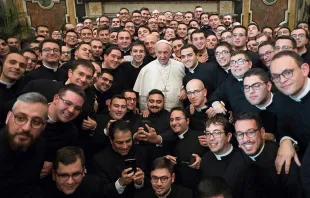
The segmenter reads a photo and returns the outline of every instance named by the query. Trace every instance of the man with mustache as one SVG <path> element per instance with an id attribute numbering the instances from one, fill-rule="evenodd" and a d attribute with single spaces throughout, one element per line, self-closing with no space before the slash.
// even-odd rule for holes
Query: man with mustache
<path id="1" fill-rule="evenodd" d="M 150 113 L 147 117 L 140 116 L 137 120 L 133 127 L 133 130 L 135 133 L 133 137 L 135 141 L 139 142 L 139 143 L 143 148 L 147 149 L 150 154 L 152 160 L 153 159 L 168 154 L 170 149 L 169 145 L 164 145 L 160 146 L 155 144 L 150 143 L 146 137 L 151 135 L 148 130 L 146 124 L 149 127 L 153 127 L 157 134 L 161 135 L 165 133 L 166 131 L 170 129 L 169 120 L 170 113 L 164 109 L 164 100 L 165 98 L 163 93 L 160 90 L 154 89 L 149 92 L 147 106 Z"/>
<path id="2" fill-rule="evenodd" d="M 298 197 L 303 198 L 303 192 L 301 186 L 299 175 L 299 168 L 293 160 L 290 166 L 290 174 L 285 174 L 283 170 L 278 176 L 275 166 L 275 161 L 277 156 L 278 148 L 274 142 L 270 141 L 264 140 L 265 130 L 263 126 L 260 118 L 256 114 L 250 113 L 243 113 L 238 115 L 235 119 L 235 135 L 238 142 L 239 146 L 244 152 L 247 157 L 248 163 L 251 164 L 254 169 L 255 178 L 258 191 L 258 195 L 264 197 L 268 198 L 279 197 L 296 198 Z"/>
<path id="3" fill-rule="evenodd" d="M 151 181 L 152 189 L 151 187 L 144 189 L 141 191 L 135 194 L 134 198 L 146 198 L 144 197 L 153 198 L 163 197 L 170 198 L 192 198 L 193 195 L 190 189 L 174 184 L 175 179 L 174 166 L 172 162 L 168 159 L 164 157 L 161 157 L 154 160 L 151 167 Z"/>
<path id="4" fill-rule="evenodd" d="M 0 130 L 0 184 L 2 189 L 2 193 L 11 197 L 24 197 L 26 198 L 37 197 L 39 190 L 37 185 L 44 160 L 45 142 L 40 136 L 45 127 L 48 113 L 48 106 L 47 101 L 41 94 L 30 92 L 30 93 L 19 96 L 12 109 L 7 116 L 5 128 Z"/>

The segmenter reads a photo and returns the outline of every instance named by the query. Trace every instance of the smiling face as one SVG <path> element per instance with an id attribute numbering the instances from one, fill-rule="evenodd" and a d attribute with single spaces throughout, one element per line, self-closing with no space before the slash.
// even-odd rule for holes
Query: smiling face
<path id="1" fill-rule="evenodd" d="M 23 76 L 27 66 L 27 62 L 26 58 L 19 54 L 15 53 L 10 53 L 12 54 L 9 54 L 3 64 L 2 71 L 0 78 L 2 80 L 5 82 L 12 83 L 19 79 Z"/>
<path id="2" fill-rule="evenodd" d="M 94 72 L 92 69 L 87 67 L 83 65 L 79 65 L 73 72 L 71 69 L 69 69 L 68 74 L 68 78 L 69 82 L 77 85 L 83 89 L 85 89 L 91 85 L 92 81 L 92 79 Z"/>
<path id="3" fill-rule="evenodd" d="M 117 44 L 120 49 L 128 49 L 130 47 L 131 43 L 131 36 L 129 32 L 123 31 L 121 32 L 119 32 L 117 36 Z"/>
<path id="4" fill-rule="evenodd" d="M 265 65 L 269 68 L 270 66 L 271 61 L 274 55 L 275 55 L 275 51 L 273 46 L 269 45 L 265 45 L 261 47 L 260 47 L 258 51 L 260 59 L 264 64 Z"/>
<path id="5" fill-rule="evenodd" d="M 207 90 L 205 89 L 203 84 L 202 81 L 201 81 L 197 79 L 193 79 L 187 83 L 186 88 L 187 95 L 190 102 L 195 108 L 200 108 L 204 106 L 205 106 L 206 102 Z"/>
<path id="6" fill-rule="evenodd" d="M 229 143 L 232 136 L 232 134 L 231 133 L 225 134 L 224 127 L 223 125 L 219 124 L 215 124 L 211 123 L 208 127 L 207 126 L 205 132 L 208 133 L 214 134 L 216 133 L 220 133 L 220 137 L 216 137 L 216 139 L 212 134 L 208 139 L 207 137 L 207 142 L 208 146 L 212 152 L 218 155 L 220 155 L 226 153 L 230 147 L 230 143 Z"/>
<path id="7" fill-rule="evenodd" d="M 243 139 L 240 139 L 240 140 L 237 138 L 239 145 L 240 148 L 248 155 L 252 156 L 258 153 L 262 147 L 264 143 L 263 136 L 264 138 L 265 132 L 264 128 L 258 129 L 258 127 L 255 121 L 256 120 L 237 120 L 235 124 L 235 129 L 236 133 L 243 133 L 252 131 L 256 131 L 254 136 L 252 137 L 248 137 L 247 134 L 244 134 Z"/>
<path id="8" fill-rule="evenodd" d="M 153 94 L 148 97 L 148 101 L 147 105 L 150 112 L 153 113 L 157 113 L 161 111 L 164 107 L 164 99 L 162 95 L 158 94 Z"/>
<path id="9" fill-rule="evenodd" d="M 75 56 L 77 59 L 81 59 L 90 60 L 92 57 L 92 52 L 93 54 L 92 47 L 90 45 L 85 43 L 86 44 L 82 44 L 75 52 Z"/>
<path id="10" fill-rule="evenodd" d="M 249 86 L 252 86 L 249 91 L 244 91 L 246 97 L 249 102 L 253 105 L 261 105 L 267 102 L 271 90 L 272 84 L 269 82 L 264 82 L 257 76 L 253 75 L 253 76 L 246 77 L 243 82 L 244 89 L 245 88 Z M 256 86 L 257 84 L 258 89 L 253 86 Z"/>
<path id="11" fill-rule="evenodd" d="M 188 128 L 189 123 L 189 119 L 187 118 L 185 118 L 185 116 L 182 111 L 176 110 L 172 112 L 170 116 L 170 126 L 174 133 L 178 135 L 179 135 L 185 132 Z"/>
<path id="12" fill-rule="evenodd" d="M 230 67 L 230 62 L 231 54 L 229 50 L 226 46 L 218 46 L 215 51 L 215 56 L 218 63 L 218 64 L 226 70 L 227 69 Z"/>
<path id="13" fill-rule="evenodd" d="M 192 36 L 192 44 L 195 45 L 199 52 L 200 51 L 204 51 L 206 48 L 206 39 L 204 33 L 193 33 Z"/>
<path id="14" fill-rule="evenodd" d="M 155 192 L 155 193 L 158 197 L 166 195 L 169 191 L 173 182 L 174 182 L 175 178 L 175 173 L 171 174 L 167 168 L 162 168 L 164 169 L 156 169 L 151 172 L 151 177 L 161 178 L 165 177 L 168 178 L 167 182 L 163 183 L 160 179 L 155 183 L 152 182 L 152 187 Z"/>
<path id="15" fill-rule="evenodd" d="M 132 47 L 131 52 L 131 56 L 133 57 L 134 61 L 138 63 L 142 63 L 144 58 L 146 54 L 144 46 L 140 45 L 136 45 Z"/>
<path id="16" fill-rule="evenodd" d="M 109 113 L 113 119 L 118 120 L 122 119 L 125 115 L 127 111 L 127 104 L 126 99 L 116 98 L 115 98 L 111 101 L 111 105 L 109 107 Z"/>
<path id="17" fill-rule="evenodd" d="M 247 72 L 252 66 L 252 62 L 246 59 L 246 57 L 242 54 L 238 54 L 236 55 L 231 57 L 231 63 L 230 65 L 232 74 L 234 77 L 239 79 L 242 78 L 246 71 Z M 243 63 L 236 63 L 233 65 L 232 66 L 232 62 L 236 62 L 240 61 L 243 60 Z"/>
<path id="18" fill-rule="evenodd" d="M 196 67 L 196 66 L 198 62 L 198 57 L 195 53 L 191 47 L 181 50 L 181 61 L 184 65 L 186 68 L 191 69 L 195 67 Z"/>
<path id="19" fill-rule="evenodd" d="M 111 74 L 107 73 L 103 73 L 103 74 L 100 75 L 102 76 L 98 76 L 98 78 L 95 85 L 96 85 L 96 86 L 100 91 L 105 92 L 109 90 L 111 88 L 114 78 Z"/>

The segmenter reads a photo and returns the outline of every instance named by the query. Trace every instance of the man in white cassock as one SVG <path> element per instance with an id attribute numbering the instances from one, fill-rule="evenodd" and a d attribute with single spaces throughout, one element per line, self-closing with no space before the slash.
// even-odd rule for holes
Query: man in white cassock
<path id="1" fill-rule="evenodd" d="M 141 110 L 147 110 L 147 98 L 148 94 L 152 89 L 156 89 L 160 90 L 164 93 L 165 97 L 165 102 L 164 106 L 168 111 L 172 108 L 178 106 L 182 106 L 182 100 L 186 99 L 186 93 L 182 85 L 182 81 L 185 74 L 185 69 L 182 63 L 170 58 L 172 53 L 172 48 L 169 42 L 165 40 L 161 40 L 156 43 L 155 48 L 157 59 L 151 62 L 141 69 L 134 86 L 134 90 L 139 93 L 139 104 Z"/>

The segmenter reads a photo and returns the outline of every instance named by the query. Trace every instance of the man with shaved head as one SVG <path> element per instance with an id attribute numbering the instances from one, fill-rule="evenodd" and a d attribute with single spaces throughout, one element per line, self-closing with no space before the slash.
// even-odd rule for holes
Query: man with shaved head
<path id="1" fill-rule="evenodd" d="M 171 44 L 165 40 L 161 40 L 156 43 L 155 47 L 155 51 L 157 59 L 151 62 L 144 67 L 140 72 L 134 86 L 134 90 L 139 93 L 139 100 L 140 108 L 143 110 L 147 109 L 147 105 L 146 107 L 148 93 L 153 89 L 157 89 L 162 91 L 165 96 L 165 109 L 169 110 L 173 107 L 182 105 L 181 101 L 186 98 L 185 91 L 182 86 L 182 80 L 185 75 L 185 70 L 183 64 L 177 61 L 170 58 L 172 53 L 172 49 Z"/>
<path id="2" fill-rule="evenodd" d="M 147 53 L 143 61 L 146 65 L 147 64 L 155 60 L 156 59 L 155 46 L 155 45 L 159 40 L 157 36 L 153 34 L 148 34 L 150 35 L 145 36 L 144 42 L 145 48 L 146 46 Z"/>

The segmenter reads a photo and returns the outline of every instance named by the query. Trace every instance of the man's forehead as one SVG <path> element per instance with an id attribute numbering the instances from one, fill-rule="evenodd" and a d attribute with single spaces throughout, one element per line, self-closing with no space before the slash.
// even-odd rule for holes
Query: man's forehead
<path id="1" fill-rule="evenodd" d="M 219 46 L 216 48 L 216 52 L 219 52 L 223 50 L 227 50 L 229 49 L 225 46 Z"/>
<path id="2" fill-rule="evenodd" d="M 266 45 L 259 48 L 259 53 L 261 53 L 269 50 L 273 50 L 273 46 L 271 45 Z"/>
<path id="3" fill-rule="evenodd" d="M 103 77 L 110 79 L 108 80 L 113 80 L 113 76 L 111 74 L 107 73 L 103 73 L 102 76 Z"/>
<path id="4" fill-rule="evenodd" d="M 163 100 L 163 99 L 162 95 L 158 94 L 153 94 L 148 97 L 149 100 L 153 99 L 154 101 L 154 99 L 159 100 Z"/>
<path id="5" fill-rule="evenodd" d="M 13 60 L 11 59 L 18 61 L 26 62 L 26 58 L 24 56 L 17 53 L 10 53 L 7 58 L 7 60 Z"/>
<path id="6" fill-rule="evenodd" d="M 114 49 L 114 51 L 113 49 L 109 55 L 121 56 L 121 51 Z"/>
<path id="7" fill-rule="evenodd" d="M 193 33 L 192 36 L 194 38 L 200 37 L 204 37 L 205 39 L 205 37 L 204 33 Z"/>
<path id="8" fill-rule="evenodd" d="M 287 39 L 278 39 L 275 44 L 275 46 L 283 45 L 287 45 L 292 46 L 292 41 L 291 41 Z"/>
<path id="9" fill-rule="evenodd" d="M 125 105 L 127 104 L 125 99 L 115 98 L 112 100 L 112 104 Z"/>
<path id="10" fill-rule="evenodd" d="M 297 64 L 294 60 L 294 59 L 288 56 L 282 56 L 282 57 L 272 60 L 270 67 L 271 72 L 281 72 L 287 69 L 289 69 L 293 68 L 297 66 Z"/>
<path id="11" fill-rule="evenodd" d="M 233 31 L 233 33 L 244 33 L 247 31 L 245 29 L 241 28 L 235 28 Z"/>
<path id="12" fill-rule="evenodd" d="M 124 96 L 125 94 L 125 96 L 136 97 L 136 94 L 132 92 L 125 92 Z"/>
<path id="13" fill-rule="evenodd" d="M 245 55 L 243 54 L 237 54 L 233 56 L 231 56 L 231 60 L 237 60 L 241 58 L 245 58 Z"/>
<path id="14" fill-rule="evenodd" d="M 186 55 L 189 54 L 194 53 L 193 49 L 190 47 L 188 48 L 182 49 L 181 52 L 182 55 Z"/>
<path id="15" fill-rule="evenodd" d="M 196 81 L 191 81 L 193 82 L 189 82 L 186 86 L 186 90 L 188 91 L 199 90 L 203 88 L 203 84 Z"/>
<path id="16" fill-rule="evenodd" d="M 253 75 L 249 76 L 245 78 L 244 79 L 244 83 L 245 85 L 251 83 L 261 82 L 260 77 L 256 75 Z"/>

